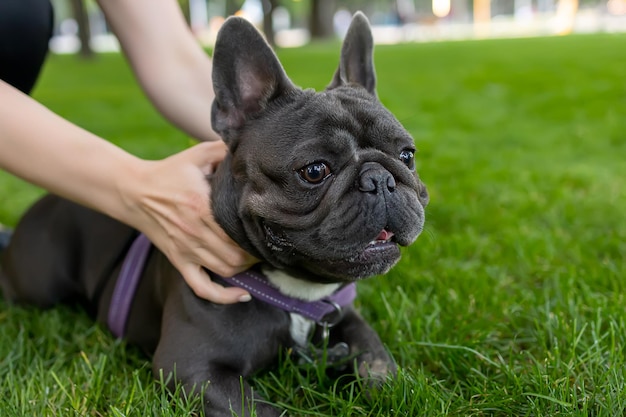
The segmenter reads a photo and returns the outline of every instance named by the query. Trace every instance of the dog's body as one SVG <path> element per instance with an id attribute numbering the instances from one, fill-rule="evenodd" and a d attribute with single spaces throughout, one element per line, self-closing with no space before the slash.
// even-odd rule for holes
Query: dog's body
<path id="1" fill-rule="evenodd" d="M 296 88 L 286 76 L 279 62 L 258 32 L 242 19 L 229 18 L 220 33 L 215 50 L 213 76 L 216 95 L 211 122 L 232 151 L 210 179 L 213 197 L 212 206 L 216 220 L 238 244 L 265 262 L 270 281 L 286 294 L 304 299 L 319 299 L 335 291 L 340 285 L 388 271 L 400 258 L 398 246 L 411 244 L 422 230 L 427 195 L 413 168 L 414 140 L 376 99 L 371 36 L 365 17 L 357 13 L 344 43 L 340 66 L 328 89 L 320 93 Z M 303 338 L 294 334 L 294 315 L 258 300 L 234 305 L 217 305 L 196 297 L 164 255 L 154 248 L 150 253 L 128 319 L 125 339 L 154 354 L 153 367 L 155 374 L 172 372 L 190 389 L 210 381 L 204 395 L 207 416 L 248 415 L 249 400 L 242 401 L 241 375 L 245 378 L 275 362 L 280 350 L 301 343 Z M 6 298 L 47 308 L 59 302 L 79 301 L 104 324 L 123 258 L 138 232 L 103 215 L 54 196 L 47 196 L 34 205 L 18 226 L 3 259 L 0 276 Z M 395 373 L 395 366 L 377 335 L 349 306 L 338 324 L 331 329 L 329 343 L 347 342 L 362 377 L 378 377 Z M 258 416 L 275 416 L 280 412 L 260 401 L 255 404 Z M 244 397 L 252 399 L 251 388 L 244 383 Z"/>

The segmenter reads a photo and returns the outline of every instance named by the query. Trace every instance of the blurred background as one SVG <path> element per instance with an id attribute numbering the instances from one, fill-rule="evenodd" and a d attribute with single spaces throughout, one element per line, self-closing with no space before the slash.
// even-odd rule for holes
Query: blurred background
<path id="1" fill-rule="evenodd" d="M 349 24 L 351 15 L 357 10 L 365 12 L 372 24 L 376 43 L 393 44 L 397 43 L 486 38 L 504 38 L 561 35 L 573 33 L 626 32 L 626 0 L 368 0 L 179 0 L 188 22 L 200 41 L 207 46 L 211 46 L 225 16 L 236 14 L 247 18 L 263 31 L 271 43 L 280 47 L 298 47 L 313 41 L 341 37 Z M 56 27 L 51 49 L 57 53 L 80 53 L 86 56 L 99 52 L 118 50 L 118 44 L 109 31 L 106 21 L 94 0 L 53 0 L 56 13 Z"/>

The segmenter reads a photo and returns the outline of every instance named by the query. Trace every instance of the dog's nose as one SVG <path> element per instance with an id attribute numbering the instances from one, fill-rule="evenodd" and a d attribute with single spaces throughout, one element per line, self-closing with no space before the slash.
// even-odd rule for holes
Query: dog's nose
<path id="1" fill-rule="evenodd" d="M 359 179 L 359 191 L 377 194 L 385 191 L 385 189 L 389 192 L 395 191 L 396 183 L 392 174 L 381 165 L 375 162 L 367 162 L 362 166 Z"/>

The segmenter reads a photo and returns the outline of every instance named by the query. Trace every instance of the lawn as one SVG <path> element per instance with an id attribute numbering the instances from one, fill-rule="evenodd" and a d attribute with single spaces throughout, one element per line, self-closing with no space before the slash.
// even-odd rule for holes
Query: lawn
<path id="1" fill-rule="evenodd" d="M 626 35 L 590 35 L 569 37 L 379 46 L 375 53 L 380 98 L 414 136 L 418 147 L 418 169 L 431 194 L 425 233 L 404 254 L 402 262 L 386 276 L 360 283 L 357 305 L 379 333 L 400 366 L 399 377 L 369 397 L 361 393 L 359 383 L 330 380 L 317 367 L 296 365 L 286 358 L 279 367 L 254 379 L 259 392 L 294 416 L 544 416 L 569 415 L 618 416 L 626 412 Z M 61 307 L 46 312 L 12 307 L 0 301 L 0 416 L 110 416 L 187 415 L 198 404 L 168 397 L 151 378 L 149 360 L 134 349 L 114 340 L 105 329 L 93 325 L 83 312 Z M 121 57 L 107 54 L 87 63 L 71 57 L 51 56 L 34 96 L 61 115 L 139 155 L 149 158 L 163 157 L 188 146 L 190 140 L 164 122 L 142 97 Z M 298 85 L 320 89 L 330 80 L 338 54 L 338 44 L 279 51 L 286 70 Z M 0 172 L 0 223 L 12 225 L 42 191 Z"/>

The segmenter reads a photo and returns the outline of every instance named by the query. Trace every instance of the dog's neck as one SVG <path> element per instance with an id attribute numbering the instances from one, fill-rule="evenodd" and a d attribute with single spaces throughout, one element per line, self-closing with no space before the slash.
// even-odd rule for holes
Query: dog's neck
<path id="1" fill-rule="evenodd" d="M 277 287 L 280 292 L 287 296 L 309 301 L 316 301 L 331 295 L 342 285 L 338 283 L 325 284 L 312 282 L 297 278 L 282 270 L 274 269 L 270 267 L 262 267 L 262 272 L 268 279 L 270 283 Z M 314 328 L 315 322 L 299 314 L 294 313 L 290 313 L 291 320 L 290 327 L 290 334 L 295 343 L 303 348 L 308 346 L 311 333 Z"/>
<path id="2" fill-rule="evenodd" d="M 274 286 L 278 288 L 280 292 L 287 296 L 296 298 L 307 301 L 316 301 L 331 295 L 340 287 L 341 283 L 327 283 L 327 284 L 311 282 L 301 279 L 295 277 L 282 270 L 274 269 L 270 267 L 262 267 L 262 272 Z"/>

